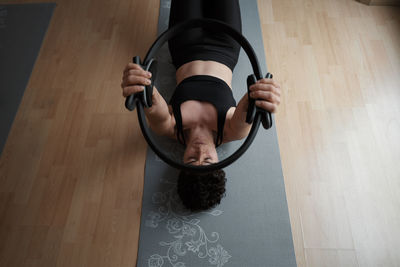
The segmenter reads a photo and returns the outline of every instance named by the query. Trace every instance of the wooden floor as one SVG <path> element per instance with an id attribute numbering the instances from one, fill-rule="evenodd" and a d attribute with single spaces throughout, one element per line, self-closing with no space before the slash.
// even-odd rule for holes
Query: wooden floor
<path id="1" fill-rule="evenodd" d="M 122 68 L 135 55 L 143 55 L 156 37 L 159 2 L 132 0 L 55 0 L 58 4 L 0 161 L 0 266 L 134 266 L 137 252 L 146 145 L 139 129 L 135 115 L 125 110 L 120 86 Z M 298 266 L 400 266 L 400 165 L 400 9 L 391 7 L 369 7 L 351 0 L 258 0 L 268 67 L 283 87 L 282 103 L 276 121 L 295 249 Z"/>

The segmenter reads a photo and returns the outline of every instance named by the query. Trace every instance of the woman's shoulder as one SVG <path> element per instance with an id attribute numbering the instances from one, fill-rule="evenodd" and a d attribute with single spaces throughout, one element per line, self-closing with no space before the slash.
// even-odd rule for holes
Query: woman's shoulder
<path id="1" fill-rule="evenodd" d="M 171 117 L 169 126 L 169 130 L 167 136 L 168 137 L 174 139 L 176 139 L 177 132 L 176 121 L 173 111 L 172 106 L 170 105 L 168 105 L 169 112 Z"/>
<path id="2" fill-rule="evenodd" d="M 236 107 L 231 107 L 227 112 L 225 121 L 223 137 L 223 143 L 231 142 L 232 141 L 238 140 L 241 138 L 237 138 L 236 130 L 231 127 L 231 122 L 233 118 L 234 113 L 236 109 Z"/>

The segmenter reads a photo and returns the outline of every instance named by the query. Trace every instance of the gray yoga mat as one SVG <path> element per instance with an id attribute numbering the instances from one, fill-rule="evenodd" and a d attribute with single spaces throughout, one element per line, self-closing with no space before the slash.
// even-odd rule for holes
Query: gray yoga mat
<path id="1" fill-rule="evenodd" d="M 6 141 L 21 100 L 28 82 L 36 59 L 40 50 L 41 44 L 47 30 L 55 5 L 54 3 L 46 3 L 42 4 L 22 4 L 0 5 L 0 155 L 6 142 Z"/>
<path id="2" fill-rule="evenodd" d="M 192 213 L 184 209 L 176 192 L 176 184 L 179 171 L 170 167 L 160 160 L 149 147 L 147 154 L 137 266 L 161 267 L 172 266 L 178 267 L 187 266 L 258 266 L 296 266 L 293 244 L 280 158 L 276 129 L 274 125 L 270 130 L 266 131 L 261 127 L 255 141 L 246 153 L 237 161 L 225 169 L 227 179 L 226 196 L 218 207 L 206 212 Z M 243 28 L 243 33 L 254 47 L 264 73 L 266 73 L 265 57 L 257 5 L 257 0 L 240 0 Z M 168 100 L 175 88 L 174 71 L 166 44 L 157 56 L 161 72 L 157 87 Z M 237 67 L 234 72 L 233 85 L 234 95 L 237 100 L 243 95 L 246 89 L 246 77 L 252 73 L 249 61 L 242 48 Z M 161 0 L 158 29 L 160 33 L 167 29 L 170 4 L 170 0 Z M 230 155 L 241 142 L 225 144 L 218 152 L 222 156 Z M 164 140 L 164 145 L 173 154 L 178 154 L 183 148 L 175 142 Z"/>

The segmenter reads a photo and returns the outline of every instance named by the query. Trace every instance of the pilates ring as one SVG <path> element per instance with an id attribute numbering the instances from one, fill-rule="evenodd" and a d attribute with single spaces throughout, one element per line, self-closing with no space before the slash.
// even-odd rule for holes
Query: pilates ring
<path id="1" fill-rule="evenodd" d="M 261 70 L 256 54 L 249 42 L 244 36 L 226 23 L 212 19 L 191 19 L 176 25 L 163 32 L 155 41 L 147 53 L 142 64 L 138 56 L 133 58 L 133 62 L 141 65 L 143 69 L 152 72 L 151 84 L 144 87 L 144 91 L 128 96 L 125 102 L 125 107 L 131 111 L 137 107 L 137 114 L 141 130 L 145 139 L 154 152 L 166 163 L 175 168 L 187 171 L 198 172 L 209 172 L 221 169 L 231 164 L 243 155 L 253 141 L 257 133 L 261 122 L 265 130 L 272 127 L 272 118 L 270 112 L 262 109 L 255 106 L 255 100 L 250 98 L 249 93 L 249 87 L 262 77 Z M 250 61 L 254 74 L 250 74 L 247 79 L 247 84 L 249 101 L 249 105 L 247 113 L 246 122 L 253 125 L 246 139 L 240 147 L 232 154 L 227 158 L 219 162 L 210 165 L 202 166 L 197 166 L 186 164 L 173 160 L 157 147 L 156 142 L 152 137 L 147 124 L 144 111 L 144 107 L 151 107 L 151 102 L 154 82 L 156 78 L 157 68 L 157 62 L 153 58 L 158 50 L 169 40 L 187 30 L 200 27 L 215 32 L 223 32 L 229 35 L 240 44 L 246 53 Z M 265 78 L 273 78 L 269 72 Z"/>

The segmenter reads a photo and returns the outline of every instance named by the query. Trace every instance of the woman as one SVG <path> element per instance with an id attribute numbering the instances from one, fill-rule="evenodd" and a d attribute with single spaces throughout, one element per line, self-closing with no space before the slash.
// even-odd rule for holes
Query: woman
<path id="1" fill-rule="evenodd" d="M 186 146 L 183 158 L 184 164 L 205 165 L 218 162 L 216 147 L 222 143 L 241 139 L 247 136 L 252 126 L 245 122 L 248 103 L 247 93 L 243 96 L 237 105 L 232 93 L 232 73 L 237 63 L 240 47 L 238 43 L 226 34 L 207 31 L 197 27 L 169 41 L 169 48 L 176 71 L 177 86 L 169 105 L 165 101 L 155 87 L 153 93 L 153 106 L 144 110 L 151 129 L 158 134 L 169 136 L 178 140 Z M 204 174 L 194 174 L 186 172 L 181 172 L 178 182 L 178 192 L 185 206 L 193 210 L 202 210 L 210 208 L 219 203 L 225 191 L 225 174 L 221 169 L 212 173 Z M 170 14 L 169 27 L 186 20 L 197 18 L 209 18 L 223 21 L 241 33 L 241 18 L 238 0 L 172 0 Z M 274 113 L 280 103 L 280 86 L 271 79 L 262 79 L 250 87 L 250 97 L 257 99 L 256 106 Z M 124 97 L 143 90 L 143 85 L 150 84 L 151 73 L 146 72 L 138 65 L 129 63 L 125 68 L 121 85 Z"/>

